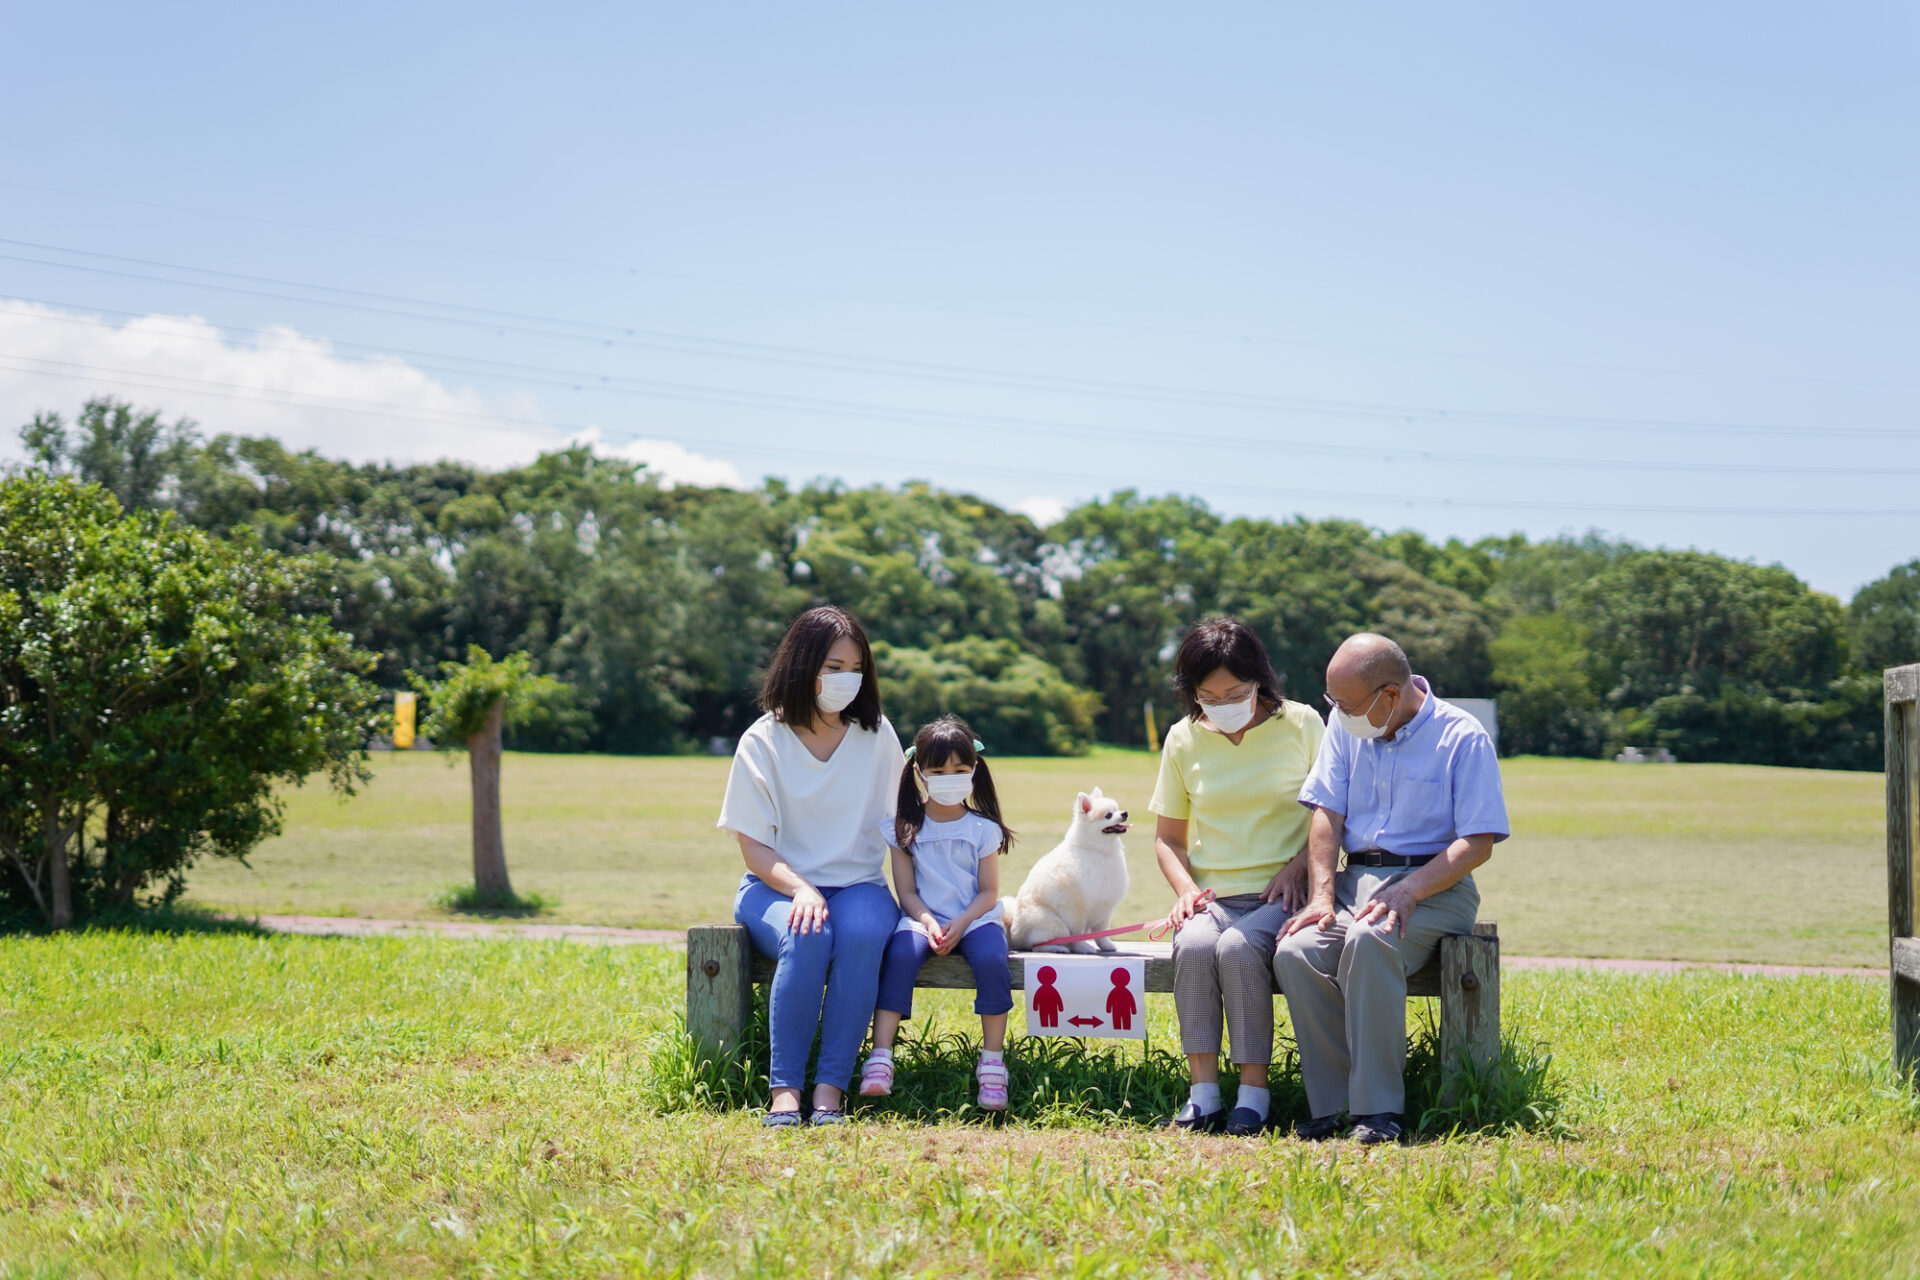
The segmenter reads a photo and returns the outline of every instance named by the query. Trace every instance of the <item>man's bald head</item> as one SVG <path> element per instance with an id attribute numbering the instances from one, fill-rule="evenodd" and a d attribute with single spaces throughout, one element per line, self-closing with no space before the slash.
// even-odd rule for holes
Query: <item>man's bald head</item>
<path id="1" fill-rule="evenodd" d="M 1357 697 L 1389 683 L 1405 685 L 1413 675 L 1409 660 L 1399 645 L 1386 636 L 1375 633 L 1359 633 L 1349 638 L 1338 647 L 1327 668 L 1327 685 L 1336 698 L 1343 696 L 1335 687 L 1344 685 Z"/>

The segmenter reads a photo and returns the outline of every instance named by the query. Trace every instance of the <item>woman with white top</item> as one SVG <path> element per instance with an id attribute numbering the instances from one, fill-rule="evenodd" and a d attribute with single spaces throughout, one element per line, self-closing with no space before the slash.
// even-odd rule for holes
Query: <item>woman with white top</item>
<path id="1" fill-rule="evenodd" d="M 770 1126 L 799 1125 L 808 1056 L 817 1030 L 821 1043 L 814 1078 L 811 1119 L 815 1125 L 844 1122 L 844 1095 L 875 1001 L 882 953 L 900 914 L 882 871 L 886 848 L 880 831 L 905 762 L 898 738 L 882 713 L 868 638 L 858 622 L 842 609 L 826 606 L 809 610 L 790 624 L 769 666 L 758 701 L 765 713 L 745 732 L 736 751 L 718 824 L 735 835 L 748 870 L 737 892 L 734 919 L 746 927 L 755 950 L 777 962 L 770 992 Z"/>

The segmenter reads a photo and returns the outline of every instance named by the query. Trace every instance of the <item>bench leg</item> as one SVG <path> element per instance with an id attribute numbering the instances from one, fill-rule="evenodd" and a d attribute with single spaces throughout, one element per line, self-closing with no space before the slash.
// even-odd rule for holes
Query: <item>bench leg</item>
<path id="1" fill-rule="evenodd" d="M 738 925 L 692 927 L 687 934 L 687 982 L 686 1029 L 704 1053 L 716 1061 L 737 1058 L 745 1044 L 752 1013 L 751 946 L 745 929 Z"/>
<path id="2" fill-rule="evenodd" d="M 1493 1069 L 1499 1060 L 1501 1042 L 1498 937 L 1450 936 L 1441 939 L 1439 949 L 1441 968 L 1440 1048 L 1442 1061 L 1442 1102 L 1451 1103 L 1463 1063 L 1470 1063 L 1483 1072 Z"/>

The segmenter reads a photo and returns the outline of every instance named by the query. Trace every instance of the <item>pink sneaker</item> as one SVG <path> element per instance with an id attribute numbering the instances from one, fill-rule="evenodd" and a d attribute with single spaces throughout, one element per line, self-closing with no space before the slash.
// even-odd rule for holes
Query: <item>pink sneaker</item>
<path id="1" fill-rule="evenodd" d="M 1009 1102 L 1009 1074 L 1004 1061 L 991 1061 L 983 1059 L 977 1064 L 976 1073 L 978 1084 L 977 1104 L 982 1110 L 1002 1111 L 1007 1109 Z"/>
<path id="2" fill-rule="evenodd" d="M 877 1097 L 890 1095 L 894 1077 L 894 1067 L 891 1059 L 870 1056 L 863 1065 L 859 1090 L 862 1097 Z"/>

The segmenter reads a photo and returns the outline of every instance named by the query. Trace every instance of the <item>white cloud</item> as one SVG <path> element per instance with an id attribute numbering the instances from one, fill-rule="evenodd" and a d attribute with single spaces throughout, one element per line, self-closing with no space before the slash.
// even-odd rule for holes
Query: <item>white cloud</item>
<path id="1" fill-rule="evenodd" d="M 0 301 L 0 460 L 19 455 L 15 429 L 41 410 L 72 414 L 89 397 L 105 395 L 161 410 L 167 420 L 190 417 L 208 434 L 274 435 L 292 447 L 355 461 L 423 461 L 449 457 L 490 468 L 517 465 L 568 442 L 568 432 L 547 424 L 536 401 L 528 395 L 485 396 L 469 388 L 449 387 L 397 357 L 349 358 L 336 353 L 329 342 L 277 325 L 249 343 L 228 342 L 216 326 L 199 317 L 151 315 L 117 325 L 97 317 L 29 303 Z M 669 478 L 695 484 L 740 484 L 735 468 L 667 441 L 638 441 L 602 451 L 647 462 Z"/>
<path id="2" fill-rule="evenodd" d="M 1062 519 L 1068 510 L 1067 504 L 1062 500 L 1054 497 L 1038 496 L 1026 498 L 1014 505 L 1013 510 L 1030 518 L 1039 528 L 1044 529 Z"/>
<path id="3" fill-rule="evenodd" d="M 595 428 L 574 438 L 579 442 L 592 445 L 598 453 L 646 464 L 648 471 L 670 485 L 675 483 L 709 487 L 745 488 L 746 484 L 737 468 L 730 462 L 696 453 L 675 442 L 656 439 L 639 439 L 613 444 L 604 441 L 599 429 Z"/>

